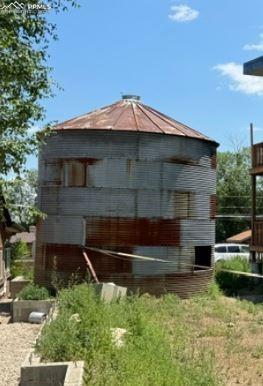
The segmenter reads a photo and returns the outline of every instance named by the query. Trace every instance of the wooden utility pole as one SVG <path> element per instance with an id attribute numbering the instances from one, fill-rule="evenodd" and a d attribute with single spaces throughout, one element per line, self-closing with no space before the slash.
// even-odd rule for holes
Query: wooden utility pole
<path id="1" fill-rule="evenodd" d="M 256 174 L 251 174 L 252 189 L 251 191 L 252 195 L 251 200 L 251 244 L 253 247 L 254 243 L 255 222 L 256 218 Z M 253 168 L 254 164 L 254 158 L 253 160 L 254 155 L 253 148 L 253 123 L 251 123 L 250 126 L 250 132 L 251 152 L 251 168 Z M 255 258 L 256 253 L 255 251 L 251 251 L 251 253 L 252 261 L 255 262 L 256 258 Z"/>

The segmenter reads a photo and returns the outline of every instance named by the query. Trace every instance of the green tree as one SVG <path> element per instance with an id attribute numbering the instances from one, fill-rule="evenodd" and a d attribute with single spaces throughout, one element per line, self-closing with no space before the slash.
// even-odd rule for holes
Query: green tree
<path id="1" fill-rule="evenodd" d="M 220 215 L 230 215 L 237 216 L 233 218 L 217 219 L 216 238 L 218 242 L 222 241 L 231 236 L 250 228 L 250 220 L 242 218 L 242 216 L 249 216 L 251 213 L 251 182 L 250 171 L 251 165 L 250 148 L 243 148 L 232 152 L 219 152 L 217 158 L 218 162 L 217 171 L 217 213 Z M 258 187 L 257 185 L 259 199 L 257 203 L 259 212 L 263 208 L 262 191 L 262 185 L 259 180 Z"/>
<path id="2" fill-rule="evenodd" d="M 39 143 L 43 140 L 43 136 L 32 134 L 30 130 L 37 122 L 45 120 L 45 111 L 41 103 L 44 98 L 52 97 L 54 90 L 54 83 L 51 78 L 51 69 L 48 64 L 48 49 L 50 40 L 57 39 L 56 30 L 56 25 L 48 20 L 48 13 L 64 11 L 69 6 L 76 6 L 76 2 L 72 0 L 48 0 L 44 3 L 50 7 L 50 11 L 30 10 L 19 12 L 10 7 L 8 12 L 3 10 L 4 6 L 10 5 L 11 0 L 0 0 L 0 117 L 0 184 L 8 173 L 13 172 L 19 175 L 28 155 L 37 150 Z M 25 7 L 40 4 L 35 0 L 27 0 Z"/>
<path id="3" fill-rule="evenodd" d="M 38 174 L 37 170 L 28 170 L 23 173 L 15 178 L 5 181 L 3 185 L 3 191 L 6 201 L 7 206 L 11 211 L 13 220 L 25 226 L 31 225 L 35 223 L 37 217 L 42 215 L 35 206 L 35 203 L 37 195 L 37 184 Z"/>

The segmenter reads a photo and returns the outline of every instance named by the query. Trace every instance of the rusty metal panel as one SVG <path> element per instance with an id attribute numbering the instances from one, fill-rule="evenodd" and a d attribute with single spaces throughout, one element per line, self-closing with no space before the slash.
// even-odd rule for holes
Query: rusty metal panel
<path id="1" fill-rule="evenodd" d="M 90 252 L 89 257 L 92 263 L 100 281 L 109 281 L 124 286 L 128 287 L 129 291 L 136 293 L 138 292 L 142 293 L 146 292 L 155 295 L 161 295 L 167 293 L 174 293 L 184 298 L 190 297 L 195 294 L 206 290 L 213 277 L 213 269 L 176 272 L 172 271 L 168 273 L 162 272 L 155 275 L 142 274 L 136 275 L 132 270 L 133 265 L 132 261 L 126 261 L 110 259 L 96 252 Z M 52 286 L 52 272 L 56 266 L 57 278 L 65 279 L 69 279 L 73 274 L 78 275 L 87 276 L 86 265 L 82 255 L 82 251 L 80 247 L 69 245 L 64 245 L 49 244 L 44 245 L 45 251 L 45 262 L 36 273 L 36 278 L 37 282 L 47 286 Z M 129 252 L 127 249 L 123 251 Z"/>
<path id="2" fill-rule="evenodd" d="M 204 135 L 177 121 L 148 106 L 143 104 L 138 101 L 126 99 L 99 109 L 56 125 L 54 129 L 58 131 L 60 130 L 91 129 L 100 129 L 115 131 L 121 130 L 142 132 L 146 132 L 175 135 L 185 137 L 196 138 L 202 140 L 211 142 L 215 144 L 215 142 Z"/>
<path id="3" fill-rule="evenodd" d="M 216 169 L 217 167 L 217 158 L 216 154 L 213 154 L 211 157 L 211 168 Z"/>
<path id="4" fill-rule="evenodd" d="M 210 200 L 210 217 L 211 219 L 215 219 L 217 210 L 217 200 L 216 195 L 211 195 Z"/>
<path id="5" fill-rule="evenodd" d="M 175 294 L 183 298 L 188 298 L 202 292 L 206 291 L 213 278 L 213 272 L 212 268 L 207 270 L 203 270 L 190 272 L 175 272 L 170 274 L 166 274 L 158 276 L 135 276 L 128 273 L 124 274 L 120 274 L 116 269 L 114 274 L 109 269 L 106 273 L 98 275 L 98 280 L 105 282 L 113 282 L 118 285 L 127 287 L 129 292 L 142 294 L 147 293 L 157 296 L 163 295 L 169 293 Z M 49 287 L 52 286 L 51 280 L 52 274 L 52 269 L 48 270 L 39 271 L 36 278 L 37 282 Z M 68 267 L 68 270 L 59 272 L 59 278 L 67 280 L 72 277 L 72 271 L 76 274 L 78 274 L 78 269 Z M 67 252 L 62 259 L 63 262 L 69 255 Z"/>
<path id="6" fill-rule="evenodd" d="M 97 245 L 116 247 L 142 245 L 148 246 L 146 245 L 158 246 L 162 245 L 171 246 L 180 246 L 180 222 L 177 220 L 153 219 L 146 219 L 110 218 L 87 218 L 86 238 L 87 245 L 92 246 L 99 246 Z"/>
<path id="7" fill-rule="evenodd" d="M 80 272 L 86 273 L 86 265 L 85 261 L 83 257 L 81 248 L 77 246 L 66 244 L 67 245 L 51 244 L 46 244 L 46 256 L 45 269 L 48 270 L 56 269 L 59 272 L 71 272 L 75 273 Z"/>
<path id="8" fill-rule="evenodd" d="M 207 290 L 208 286 L 211 282 L 213 277 L 213 269 L 208 269 L 206 270 L 201 270 L 189 272 L 174 272 L 157 276 L 136 276 L 129 274 L 115 274 L 101 275 L 99 280 L 106 281 L 112 281 L 117 284 L 122 286 L 126 286 L 128 290 L 134 293 L 148 293 L 154 295 L 162 295 L 168 293 L 173 293 L 183 298 L 187 298 L 201 292 Z"/>
<path id="9" fill-rule="evenodd" d="M 67 244 L 45 244 L 45 262 L 42 266 L 43 271 L 48 271 L 50 272 L 55 268 L 58 274 L 62 273 L 65 274 L 77 273 L 81 275 L 86 275 L 87 271 L 87 266 L 80 246 Z M 132 273 L 132 260 L 128 261 L 119 259 L 114 259 L 97 252 L 89 251 L 88 255 L 96 272 L 101 275 L 104 274 L 109 274 L 128 272 Z M 133 252 L 131 248 L 126 247 L 120 249 L 122 252 L 129 253 Z"/>
<path id="10" fill-rule="evenodd" d="M 77 160 L 69 160 L 63 162 L 63 178 L 64 186 L 71 187 L 81 187 L 86 186 L 86 171 L 87 171 L 85 162 L 84 162 Z"/>
<path id="11" fill-rule="evenodd" d="M 132 259 L 114 258 L 98 252 L 92 251 L 88 251 L 88 254 L 92 262 L 94 268 L 96 272 L 100 275 L 116 274 L 122 274 L 126 275 L 127 274 L 132 273 Z M 119 247 L 118 249 L 120 252 L 132 254 L 133 252 L 133 247 L 129 247 L 125 246 L 126 247 Z M 107 250 L 115 249 L 109 246 Z"/>

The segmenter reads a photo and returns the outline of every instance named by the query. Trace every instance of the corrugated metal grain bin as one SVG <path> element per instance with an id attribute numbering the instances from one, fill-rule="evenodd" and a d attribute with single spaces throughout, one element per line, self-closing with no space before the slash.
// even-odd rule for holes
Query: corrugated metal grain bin
<path id="1" fill-rule="evenodd" d="M 119 102 L 57 125 L 40 152 L 39 163 L 39 208 L 49 216 L 37 226 L 36 282 L 49 286 L 54 266 L 59 276 L 66 278 L 73 272 L 86 273 L 86 266 L 81 246 L 85 246 L 166 260 L 168 263 L 126 257 L 117 258 L 97 252 L 86 250 L 100 280 L 113 281 L 118 284 L 153 293 L 175 292 L 183 296 L 188 296 L 205 288 L 212 276 L 216 202 L 216 142 L 188 127 L 141 103 L 137 96 L 125 96 Z M 193 265 L 208 266 L 206 270 Z"/>

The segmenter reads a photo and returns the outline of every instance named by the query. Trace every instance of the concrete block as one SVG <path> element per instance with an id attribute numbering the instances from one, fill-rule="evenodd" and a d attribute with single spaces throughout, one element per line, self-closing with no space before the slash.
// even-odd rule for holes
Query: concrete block
<path id="1" fill-rule="evenodd" d="M 110 302 L 114 299 L 115 293 L 115 285 L 112 283 L 99 283 L 94 285 L 96 293 L 100 296 L 100 299 L 106 302 Z"/>
<path id="2" fill-rule="evenodd" d="M 62 362 L 44 363 L 40 363 L 35 365 L 25 364 L 22 365 L 21 369 L 20 386 L 81 386 L 83 385 L 84 367 L 84 363 L 82 360 L 77 362 Z"/>
<path id="3" fill-rule="evenodd" d="M 30 280 L 28 280 L 22 277 L 23 276 L 18 276 L 10 281 L 10 297 L 14 299 L 15 299 L 18 293 L 25 287 L 30 283 Z"/>
<path id="4" fill-rule="evenodd" d="M 12 305 L 12 322 L 28 322 L 28 319 L 31 312 L 42 312 L 46 314 L 48 314 L 51 308 L 55 301 L 56 300 L 22 300 L 14 299 Z"/>
<path id="5" fill-rule="evenodd" d="M 67 364 L 63 363 L 48 363 L 44 364 L 40 364 L 36 366 L 27 366 L 21 367 L 21 375 L 20 386 L 47 386 L 64 385 L 65 378 L 67 369 Z"/>
<path id="6" fill-rule="evenodd" d="M 125 287 L 118 286 L 113 283 L 95 283 L 94 286 L 96 293 L 100 296 L 101 300 L 105 301 L 107 303 L 117 299 L 125 297 L 127 292 L 127 288 Z"/>
<path id="7" fill-rule="evenodd" d="M 84 363 L 83 361 L 80 361 L 76 362 L 68 362 L 68 366 L 65 377 L 64 386 L 80 386 L 83 384 L 84 372 Z"/>
<path id="8" fill-rule="evenodd" d="M 84 370 L 84 361 L 71 362 L 55 362 L 45 363 L 41 362 L 40 357 L 35 353 L 33 347 L 26 357 L 21 367 L 20 378 L 20 386 L 83 386 Z"/>
<path id="9" fill-rule="evenodd" d="M 115 294 L 116 298 L 122 298 L 126 296 L 127 292 L 127 287 L 119 286 L 116 285 L 115 288 L 116 293 Z"/>

